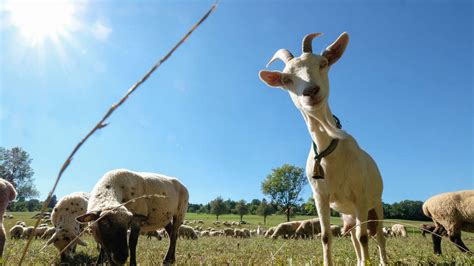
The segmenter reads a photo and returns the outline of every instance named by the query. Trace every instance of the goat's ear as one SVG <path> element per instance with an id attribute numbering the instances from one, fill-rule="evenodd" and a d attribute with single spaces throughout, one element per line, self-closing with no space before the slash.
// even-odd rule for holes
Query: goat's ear
<path id="1" fill-rule="evenodd" d="M 97 220 L 100 216 L 101 211 L 92 211 L 94 212 L 90 212 L 77 217 L 76 216 L 76 221 L 83 224 L 86 223 Z"/>
<path id="2" fill-rule="evenodd" d="M 259 76 L 262 81 L 268 85 L 272 87 L 283 87 L 284 84 L 283 83 L 282 79 L 284 74 L 282 72 L 276 71 L 271 71 L 263 70 L 259 72 Z"/>
<path id="3" fill-rule="evenodd" d="M 328 59 L 329 65 L 331 65 L 338 61 L 342 56 L 348 44 L 349 40 L 349 36 L 346 31 L 345 33 L 344 31 L 338 38 L 335 42 L 328 46 L 322 54 L 322 56 L 326 57 Z"/>

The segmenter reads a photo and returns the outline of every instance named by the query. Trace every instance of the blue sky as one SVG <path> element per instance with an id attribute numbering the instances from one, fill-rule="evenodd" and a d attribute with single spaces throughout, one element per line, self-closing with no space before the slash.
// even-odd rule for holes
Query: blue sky
<path id="1" fill-rule="evenodd" d="M 56 194 L 60 197 L 75 191 L 89 191 L 106 171 L 117 168 L 161 173 L 178 177 L 189 189 L 191 202 L 204 203 L 218 196 L 235 200 L 261 198 L 260 184 L 273 168 L 288 163 L 304 167 L 310 142 L 304 122 L 286 92 L 268 87 L 259 80 L 258 73 L 278 49 L 286 48 L 299 56 L 302 36 L 312 32 L 324 32 L 323 36 L 314 41 L 314 51 L 321 51 L 345 30 L 352 37 L 344 56 L 330 71 L 331 94 L 330 107 L 339 116 L 344 127 L 377 162 L 384 180 L 383 200 L 389 203 L 405 199 L 422 200 L 441 192 L 474 188 L 473 75 L 473 5 L 471 1 L 372 1 L 358 3 L 319 1 L 222 1 L 216 11 L 166 63 L 109 119 L 110 125 L 91 138 L 78 153 L 59 184 Z M 54 40 L 49 37 L 33 40 L 12 22 L 12 10 L 2 1 L 0 39 L 0 145 L 9 148 L 19 145 L 31 154 L 37 187 L 45 198 L 63 162 L 74 146 L 98 121 L 109 107 L 185 34 L 190 27 L 207 11 L 213 1 L 81 1 L 68 10 L 71 18 Z M 274 63 L 271 69 L 283 69 L 282 63 Z M 310 195 L 309 185 L 304 191 L 304 199 Z"/>

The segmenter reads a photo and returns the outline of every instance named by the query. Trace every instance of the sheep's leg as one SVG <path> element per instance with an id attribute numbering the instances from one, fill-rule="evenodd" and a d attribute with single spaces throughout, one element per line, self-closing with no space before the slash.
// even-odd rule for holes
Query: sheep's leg
<path id="1" fill-rule="evenodd" d="M 378 225 L 376 229 L 376 236 L 378 247 L 380 260 L 380 264 L 382 265 L 386 265 L 387 263 L 386 249 L 385 244 L 386 240 L 383 234 L 383 223 L 378 221 Z M 374 210 L 376 211 L 377 219 L 379 220 L 383 220 L 383 209 L 381 204 Z"/>
<path id="2" fill-rule="evenodd" d="M 368 219 L 368 212 L 367 208 L 364 207 L 366 206 L 361 206 L 357 208 L 356 218 L 356 222 L 358 226 L 356 228 L 356 236 L 361 248 L 361 265 L 365 265 L 365 263 L 369 262 L 370 256 L 369 258 L 368 244 L 367 223 L 366 223 Z"/>
<path id="3" fill-rule="evenodd" d="M 136 260 L 136 248 L 137 246 L 140 229 L 139 227 L 133 227 L 132 226 L 131 231 L 129 238 L 129 242 L 130 258 L 130 265 L 137 265 Z"/>
<path id="4" fill-rule="evenodd" d="M 459 250 L 461 250 L 463 252 L 470 252 L 470 251 L 467 247 L 463 242 L 461 238 L 461 234 L 462 233 L 458 232 L 451 236 L 449 236 L 450 241 L 456 244 Z"/>
<path id="5" fill-rule="evenodd" d="M 314 197 L 318 215 L 320 219 L 321 231 L 321 238 L 323 249 L 324 265 L 332 265 L 331 251 L 332 235 L 330 229 L 330 210 L 328 197 L 314 194 Z"/>
<path id="6" fill-rule="evenodd" d="M 0 258 L 3 256 L 3 252 L 5 244 L 5 232 L 3 224 L 3 222 L 1 222 L 0 225 Z M 3 215 L 4 214 L 0 214 L 1 215 Z"/>
<path id="7" fill-rule="evenodd" d="M 432 237 L 434 252 L 436 255 L 440 255 L 442 254 L 441 247 L 441 242 L 442 238 L 439 236 L 437 235 L 441 235 L 442 229 L 442 227 L 436 226 L 436 227 L 433 231 Z"/>
<path id="8" fill-rule="evenodd" d="M 176 216 L 173 217 L 173 222 L 168 224 L 165 228 L 169 236 L 170 240 L 170 242 L 168 250 L 164 261 L 163 264 L 171 264 L 175 262 L 175 256 L 176 244 L 178 235 L 178 231 L 183 219 L 181 216 L 178 220 L 178 217 Z"/>

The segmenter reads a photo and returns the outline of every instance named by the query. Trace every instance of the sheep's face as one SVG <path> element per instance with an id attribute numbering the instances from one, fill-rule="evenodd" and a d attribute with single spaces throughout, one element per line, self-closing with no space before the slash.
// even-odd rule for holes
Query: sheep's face
<path id="1" fill-rule="evenodd" d="M 61 258 L 63 259 L 67 256 L 72 252 L 74 251 L 77 244 L 84 246 L 86 246 L 86 243 L 79 238 L 76 239 L 76 234 L 73 232 L 68 230 L 62 229 L 57 229 L 55 233 L 53 235 L 48 241 L 46 245 L 48 245 L 53 244 L 60 252 L 63 251 L 61 254 Z M 73 240 L 75 242 L 71 244 L 70 244 Z"/>
<path id="2" fill-rule="evenodd" d="M 115 265 L 115 264 L 122 265 L 127 261 L 129 246 L 128 248 L 127 233 L 128 229 L 134 226 L 139 227 L 140 222 L 145 218 L 142 216 L 134 216 L 131 212 L 121 209 L 117 210 L 99 212 L 101 211 L 87 213 L 76 218 L 77 221 L 82 223 L 96 221 L 96 222 L 91 225 L 93 235 L 95 239 L 101 246 L 104 251 L 108 261 Z"/>
<path id="3" fill-rule="evenodd" d="M 259 73 L 261 80 L 270 86 L 274 87 L 278 87 L 288 91 L 293 101 L 297 108 L 303 111 L 311 113 L 316 113 L 319 109 L 326 104 L 329 94 L 329 84 L 328 73 L 330 66 L 336 62 L 342 55 L 347 45 L 349 39 L 347 34 L 343 33 L 334 43 L 327 47 L 321 55 L 317 55 L 310 52 L 305 52 L 299 57 L 293 58 L 291 54 L 285 50 L 289 54 L 284 58 L 278 57 L 278 51 L 273 58 L 279 58 L 287 62 L 283 72 L 275 71 L 268 71 L 264 70 Z"/>

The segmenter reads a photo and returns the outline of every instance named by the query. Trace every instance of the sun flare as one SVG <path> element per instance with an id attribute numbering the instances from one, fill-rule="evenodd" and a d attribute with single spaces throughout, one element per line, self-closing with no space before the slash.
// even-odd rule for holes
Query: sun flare
<path id="1" fill-rule="evenodd" d="M 22 37 L 23 37 L 28 41 L 30 45 L 35 46 L 42 43 L 48 39 L 57 42 L 61 37 L 65 37 L 73 28 L 75 23 L 74 17 L 75 13 L 75 7 L 71 2 L 63 1 L 8 1 L 6 5 L 6 9 L 10 16 L 10 23 L 17 28 Z"/>

